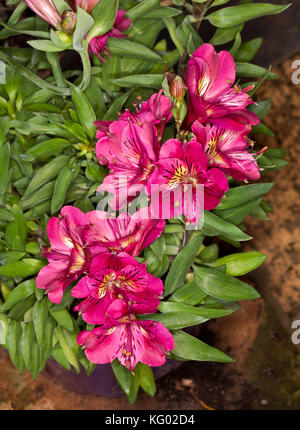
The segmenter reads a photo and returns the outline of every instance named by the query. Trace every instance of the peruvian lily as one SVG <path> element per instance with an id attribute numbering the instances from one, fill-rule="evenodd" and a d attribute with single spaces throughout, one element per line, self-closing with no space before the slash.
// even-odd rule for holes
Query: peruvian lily
<path id="1" fill-rule="evenodd" d="M 51 25 L 56 28 L 60 28 L 61 23 L 62 19 L 55 6 L 54 2 L 51 0 L 24 0 L 28 7 L 31 9 L 39 16 L 45 21 L 49 23 Z"/>
<path id="2" fill-rule="evenodd" d="M 139 123 L 130 116 L 123 118 L 108 125 L 108 131 L 104 132 L 99 130 L 97 134 L 98 139 L 96 147 L 96 154 L 101 164 L 108 164 L 110 171 L 97 191 L 107 191 L 115 196 L 115 208 L 120 209 L 130 200 L 134 198 L 147 187 L 152 174 L 154 170 L 154 163 L 158 160 L 159 146 L 158 138 L 155 126 L 151 122 Z"/>
<path id="3" fill-rule="evenodd" d="M 55 303 L 60 303 L 64 292 L 68 285 L 75 280 L 88 269 L 90 261 L 88 251 L 84 246 L 84 242 L 82 238 L 81 229 L 88 224 L 86 217 L 79 209 L 70 206 L 66 206 L 61 210 L 61 214 L 58 218 L 54 217 L 50 219 L 47 228 L 47 234 L 52 248 L 44 252 L 49 264 L 41 269 L 36 279 L 37 287 L 46 290 L 49 300 Z"/>
<path id="4" fill-rule="evenodd" d="M 121 364 L 125 366 L 132 372 L 139 361 L 153 367 L 164 365 L 166 358 L 166 354 L 174 348 L 174 340 L 170 332 L 161 323 L 152 321 L 139 321 L 135 315 L 128 312 L 128 306 L 121 300 L 115 300 L 108 310 L 108 318 L 105 324 L 90 331 L 84 331 L 80 333 L 77 338 L 78 344 L 83 346 L 86 355 L 89 360 L 96 364 L 102 364 L 109 363 L 117 358 Z"/>
<path id="5" fill-rule="evenodd" d="M 198 121 L 195 121 L 192 126 L 192 130 L 195 136 L 195 140 L 201 144 L 207 156 L 209 166 L 217 167 L 234 178 L 241 181 L 246 180 L 257 180 L 260 178 L 260 174 L 258 166 L 253 154 L 250 153 L 248 149 L 251 144 L 251 140 L 246 136 L 244 132 L 235 132 L 231 130 L 222 129 L 215 126 L 208 125 L 204 126 Z"/>
<path id="6" fill-rule="evenodd" d="M 125 38 L 126 36 L 123 32 L 127 31 L 131 24 L 131 20 L 125 17 L 126 11 L 120 9 L 117 13 L 116 19 L 113 27 L 109 32 L 99 36 L 95 37 L 90 41 L 89 46 L 89 51 L 96 55 L 103 62 L 107 61 L 103 57 L 103 53 L 110 57 L 110 52 L 106 45 L 109 37 L 116 38 Z"/>
<path id="7" fill-rule="evenodd" d="M 188 65 L 186 73 L 186 82 L 189 93 L 189 98 L 188 111 L 184 125 L 187 129 L 196 119 L 203 123 L 210 123 L 218 126 L 222 128 L 230 129 L 235 131 L 250 130 L 251 125 L 257 125 L 260 119 L 252 112 L 246 109 L 247 105 L 254 104 L 247 92 L 254 87 L 248 87 L 243 90 L 237 85 L 233 86 L 236 76 L 235 64 L 233 58 L 229 52 L 223 51 L 217 54 L 213 46 L 209 44 L 203 44 L 194 53 Z"/>
<path id="8" fill-rule="evenodd" d="M 110 217 L 108 213 L 103 211 L 93 211 L 86 214 L 89 225 L 84 228 L 83 232 L 85 242 L 92 256 L 105 252 L 116 253 L 125 252 L 133 256 L 138 256 L 142 250 L 150 245 L 162 234 L 166 223 L 163 220 L 151 219 L 150 214 L 147 208 L 143 208 L 131 215 L 127 213 L 122 213 L 116 218 Z"/>
<path id="9" fill-rule="evenodd" d="M 128 305 L 130 312 L 143 314 L 156 312 L 159 304 L 159 298 L 163 291 L 163 285 L 162 281 L 147 273 L 146 264 L 139 264 L 136 259 L 125 253 L 121 253 L 117 255 L 105 254 L 99 255 L 93 259 L 88 274 L 80 280 L 77 286 L 73 287 L 71 296 L 86 299 L 73 309 L 79 311 L 86 322 L 92 324 L 104 324 L 107 318 L 107 313 L 108 309 L 116 299 L 123 299 Z"/>
<path id="10" fill-rule="evenodd" d="M 101 0 L 69 0 L 69 4 L 76 13 L 77 7 L 79 7 L 89 13 L 91 13 L 94 8 L 99 2 Z"/>
<path id="11" fill-rule="evenodd" d="M 203 209 L 210 210 L 214 209 L 219 203 L 221 199 L 228 190 L 228 182 L 225 174 L 217 168 L 208 169 L 208 159 L 200 143 L 194 141 L 183 143 L 176 139 L 170 139 L 162 145 L 158 162 L 156 163 L 158 167 L 151 179 L 151 207 L 152 213 L 158 213 L 163 218 L 184 215 L 187 223 L 197 224 L 200 218 Z"/>

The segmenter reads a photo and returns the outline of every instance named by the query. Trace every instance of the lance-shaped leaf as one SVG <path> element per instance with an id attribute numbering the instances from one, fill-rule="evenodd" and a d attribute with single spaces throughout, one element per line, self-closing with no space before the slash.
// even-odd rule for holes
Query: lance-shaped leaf
<path id="1" fill-rule="evenodd" d="M 24 300 L 28 297 L 34 294 L 36 287 L 35 281 L 34 279 L 30 279 L 30 280 L 25 281 L 20 284 L 15 288 L 14 288 L 8 296 L 6 301 L 5 302 L 1 307 L 1 311 L 3 312 L 7 311 L 13 307 L 16 304 L 23 301 Z"/>
<path id="2" fill-rule="evenodd" d="M 33 275 L 39 272 L 40 270 L 44 265 L 44 263 L 40 260 L 39 260 L 27 258 L 22 260 L 15 263 L 6 264 L 6 265 L 0 267 L 0 275 L 8 277 L 22 277 L 22 278 Z"/>
<path id="3" fill-rule="evenodd" d="M 142 44 L 125 39 L 109 38 L 107 46 L 110 50 L 112 54 L 120 56 L 129 57 L 140 58 L 152 62 L 159 62 L 164 60 L 156 53 Z"/>
<path id="4" fill-rule="evenodd" d="M 3 195 L 7 190 L 9 182 L 9 177 L 10 157 L 10 146 L 7 142 L 0 150 L 0 195 Z"/>
<path id="5" fill-rule="evenodd" d="M 229 28 L 243 23 L 250 20 L 260 17 L 273 14 L 277 14 L 282 12 L 288 8 L 291 4 L 285 5 L 277 5 L 266 3 L 257 3 L 253 4 L 249 4 L 234 6 L 226 7 L 222 9 L 216 11 L 212 13 L 206 17 L 212 25 L 222 28 Z"/>
<path id="6" fill-rule="evenodd" d="M 165 281 L 164 290 L 164 297 L 174 292 L 178 288 L 183 285 L 185 277 L 194 261 L 196 255 L 203 241 L 203 235 L 196 233 L 195 235 L 188 243 L 180 252 L 175 259 L 168 273 L 167 277 Z"/>
<path id="7" fill-rule="evenodd" d="M 181 331 L 172 333 L 174 337 L 175 343 L 175 347 L 171 353 L 181 358 L 189 360 L 204 361 L 210 361 L 228 363 L 234 361 L 228 356 L 222 352 L 208 345 L 196 338 L 188 334 Z"/>
<path id="8" fill-rule="evenodd" d="M 253 288 L 247 284 L 239 280 L 221 272 L 215 269 L 210 269 L 198 266 L 194 266 L 194 279 L 198 286 L 207 294 L 215 298 L 222 300 L 234 301 L 245 300 L 253 300 L 259 298 L 260 294 Z"/>
<path id="9" fill-rule="evenodd" d="M 238 253 L 225 256 L 217 260 L 212 264 L 215 266 L 219 266 L 226 265 L 226 274 L 233 276 L 241 276 L 254 270 L 263 264 L 267 258 L 267 255 L 261 253 L 256 251 L 249 251 L 251 252 Z"/>
<path id="10" fill-rule="evenodd" d="M 248 235 L 234 225 L 224 220 L 213 213 L 205 210 L 204 224 L 201 230 L 204 235 L 211 236 L 222 236 L 230 240 L 237 241 L 243 241 L 250 240 L 251 236 Z"/>
<path id="11" fill-rule="evenodd" d="M 91 15 L 86 12 L 86 11 L 79 7 L 77 7 L 77 18 L 76 27 L 73 36 L 73 46 L 74 50 L 79 51 L 84 50 L 85 48 L 83 42 L 86 35 L 94 23 L 94 20 Z"/>

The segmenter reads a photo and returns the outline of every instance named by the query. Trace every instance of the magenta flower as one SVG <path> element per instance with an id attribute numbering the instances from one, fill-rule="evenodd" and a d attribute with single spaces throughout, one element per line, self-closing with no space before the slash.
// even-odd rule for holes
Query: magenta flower
<path id="1" fill-rule="evenodd" d="M 247 106 L 253 103 L 247 92 L 253 88 L 249 87 L 243 90 L 237 85 L 233 86 L 236 76 L 235 64 L 233 59 L 229 52 L 223 51 L 217 54 L 213 46 L 209 44 L 203 44 L 194 53 L 188 65 L 186 73 L 186 81 L 189 92 L 189 100 L 187 116 L 184 125 L 188 128 L 195 120 L 199 120 L 202 124 L 208 122 L 223 128 L 239 131 L 247 129 L 249 131 L 251 125 L 257 125 L 259 121 L 258 117 L 252 112 L 246 109 Z"/>
<path id="2" fill-rule="evenodd" d="M 86 214 L 87 219 L 91 225 L 84 228 L 84 240 L 92 256 L 105 252 L 116 253 L 125 252 L 130 255 L 134 256 L 138 256 L 142 249 L 146 248 L 160 236 L 164 230 L 165 224 L 164 220 L 151 219 L 148 208 L 144 208 L 131 215 L 127 213 L 122 213 L 116 218 L 110 218 L 108 213 L 100 211 L 93 211 Z"/>
<path id="3" fill-rule="evenodd" d="M 123 33 L 129 28 L 131 24 L 131 20 L 125 17 L 126 11 L 122 10 L 117 12 L 116 20 L 113 27 L 109 32 L 102 35 L 96 37 L 91 40 L 89 44 L 89 49 L 94 55 L 98 56 L 99 59 L 104 62 L 107 61 L 103 57 L 103 52 L 110 58 L 110 52 L 108 48 L 106 48 L 106 44 L 108 40 L 108 37 L 117 38 L 124 38 L 127 36 Z"/>
<path id="4" fill-rule="evenodd" d="M 51 249 L 46 251 L 44 254 L 48 260 L 49 264 L 41 269 L 36 279 L 37 287 L 46 290 L 49 300 L 55 303 L 60 303 L 64 291 L 70 283 L 77 279 L 89 267 L 89 257 L 88 250 L 85 248 L 81 230 L 88 223 L 85 215 L 79 209 L 69 206 L 65 206 L 61 211 L 61 215 L 57 218 L 54 217 L 50 219 L 47 228 L 47 233 L 51 245 Z"/>
<path id="5" fill-rule="evenodd" d="M 110 307 L 108 311 L 108 318 L 105 324 L 90 331 L 84 331 L 78 334 L 77 342 L 84 347 L 87 358 L 92 362 L 98 364 L 103 364 L 112 362 L 116 358 L 131 371 L 133 371 L 137 363 L 141 362 L 150 366 L 160 366 L 164 364 L 166 360 L 166 354 L 174 348 L 174 340 L 170 332 L 161 323 L 152 321 L 139 321 L 134 314 L 128 313 L 128 308 L 122 300 L 117 300 Z"/>
<path id="6" fill-rule="evenodd" d="M 235 132 L 231 130 L 222 129 L 215 126 L 208 126 L 204 127 L 198 120 L 192 124 L 192 130 L 195 135 L 195 140 L 201 144 L 207 156 L 209 166 L 217 167 L 237 180 L 258 180 L 260 177 L 259 169 L 256 161 L 253 155 L 247 150 L 251 144 L 251 140 L 246 136 L 244 132 Z"/>
<path id="7" fill-rule="evenodd" d="M 117 119 L 126 123 L 130 120 L 140 126 L 142 126 L 147 123 L 154 125 L 156 129 L 159 142 L 161 141 L 165 126 L 172 117 L 172 110 L 173 106 L 169 98 L 164 95 L 162 89 L 159 92 L 154 94 L 146 101 L 136 106 L 136 112 L 132 112 L 128 109 Z M 110 125 L 117 121 L 98 121 L 94 123 L 99 129 L 97 136 L 101 140 L 105 135 L 110 134 Z M 99 151 L 100 155 L 102 151 Z"/>
<path id="8" fill-rule="evenodd" d="M 86 322 L 92 324 L 104 324 L 107 318 L 107 311 L 111 304 L 117 299 L 121 299 L 127 303 L 131 313 L 151 313 L 156 312 L 159 304 L 159 298 L 163 291 L 163 285 L 162 281 L 147 273 L 146 264 L 139 264 L 136 259 L 125 253 L 121 253 L 117 255 L 105 254 L 99 255 L 93 259 L 90 269 L 87 275 L 79 281 L 78 285 L 72 288 L 72 296 L 78 298 L 84 298 L 86 299 L 73 309 L 79 311 Z"/>
<path id="9" fill-rule="evenodd" d="M 24 0 L 28 7 L 31 9 L 39 16 L 45 21 L 49 23 L 51 25 L 56 28 L 59 28 L 61 23 L 62 19 L 55 6 L 52 0 Z"/>
<path id="10" fill-rule="evenodd" d="M 159 144 L 156 129 L 154 125 L 148 122 L 139 124 L 129 115 L 128 118 L 115 121 L 108 126 L 108 132 L 97 131 L 98 140 L 96 147 L 96 154 L 101 164 L 107 164 L 110 169 L 110 174 L 106 176 L 103 182 L 99 188 L 99 191 L 106 191 L 115 195 L 116 197 L 115 205 L 116 209 L 122 208 L 128 201 L 136 197 L 148 184 L 154 169 L 154 163 L 158 160 Z"/>
<path id="11" fill-rule="evenodd" d="M 219 203 L 221 199 L 228 190 L 228 182 L 225 174 L 217 168 L 208 169 L 208 160 L 201 144 L 195 141 L 187 143 L 182 143 L 178 140 L 174 139 L 170 139 L 162 145 L 158 162 L 156 163 L 158 168 L 154 173 L 151 180 L 152 187 L 151 200 L 152 212 L 159 212 L 154 207 L 155 204 L 159 204 L 160 215 L 165 218 L 184 215 L 188 223 L 198 224 L 201 213 L 201 208 L 208 210 L 214 209 Z M 157 201 L 157 185 L 159 185 L 159 192 L 162 198 Z M 168 204 L 164 204 L 167 200 Z"/>

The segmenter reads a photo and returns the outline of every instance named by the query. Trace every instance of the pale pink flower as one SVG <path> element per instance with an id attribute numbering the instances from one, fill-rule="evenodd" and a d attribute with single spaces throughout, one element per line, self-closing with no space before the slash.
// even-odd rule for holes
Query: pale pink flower
<path id="1" fill-rule="evenodd" d="M 55 6 L 54 2 L 51 0 L 24 0 L 28 7 L 31 9 L 45 21 L 49 23 L 51 25 L 56 28 L 59 28 L 61 23 L 62 19 Z"/>

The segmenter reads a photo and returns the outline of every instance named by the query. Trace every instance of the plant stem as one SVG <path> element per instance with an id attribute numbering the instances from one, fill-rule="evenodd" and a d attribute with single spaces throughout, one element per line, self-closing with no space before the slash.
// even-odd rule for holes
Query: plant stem
<path id="1" fill-rule="evenodd" d="M 215 0 L 209 0 L 203 5 L 201 13 L 198 18 L 196 15 L 197 21 L 195 24 L 195 28 L 198 33 L 200 28 L 200 27 L 203 20 L 207 11 L 213 2 Z M 194 9 L 195 11 L 196 7 L 200 7 L 199 6 L 198 4 L 194 4 L 195 9 Z"/>
<path id="2" fill-rule="evenodd" d="M 176 27 L 173 19 L 171 18 L 163 18 L 163 22 L 164 22 L 168 30 L 170 36 L 172 40 L 179 52 L 181 56 L 184 54 L 185 50 L 181 43 L 177 37 L 176 32 Z"/>
<path id="3" fill-rule="evenodd" d="M 66 82 L 60 66 L 59 58 L 59 54 L 55 52 L 47 52 L 46 55 L 52 69 L 53 75 L 58 86 L 59 87 L 67 87 L 67 83 Z"/>

